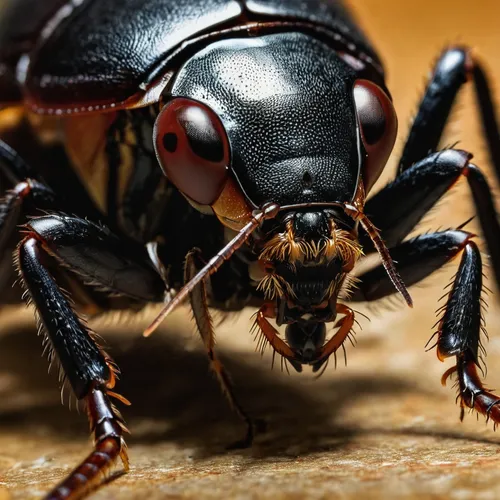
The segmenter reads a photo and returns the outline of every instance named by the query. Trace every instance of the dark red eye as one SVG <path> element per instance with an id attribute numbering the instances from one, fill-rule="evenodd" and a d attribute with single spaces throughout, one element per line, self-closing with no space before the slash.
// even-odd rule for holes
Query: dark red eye
<path id="1" fill-rule="evenodd" d="M 380 175 L 390 155 L 395 142 L 397 131 L 397 118 L 391 100 L 380 87 L 368 80 L 356 80 L 354 87 L 354 96 L 363 143 L 367 154 L 363 169 L 363 179 L 367 193 Z"/>
<path id="2" fill-rule="evenodd" d="M 199 102 L 184 98 L 176 98 L 164 106 L 155 123 L 155 147 L 158 160 L 164 172 L 172 183 L 182 192 L 193 201 L 202 205 L 210 205 L 218 198 L 226 182 L 229 172 L 229 143 L 223 126 L 220 120 L 212 110 Z"/>

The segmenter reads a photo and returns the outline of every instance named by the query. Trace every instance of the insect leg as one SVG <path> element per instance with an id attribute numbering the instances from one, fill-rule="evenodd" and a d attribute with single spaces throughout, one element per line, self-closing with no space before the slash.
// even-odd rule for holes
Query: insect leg
<path id="1" fill-rule="evenodd" d="M 85 207 L 86 215 L 90 217 L 102 218 L 100 214 L 90 200 L 84 199 L 79 191 L 72 191 L 71 200 L 71 208 L 68 204 L 66 199 L 62 199 L 40 176 L 32 166 L 24 161 L 20 155 L 4 141 L 0 140 L 0 172 L 14 187 L 8 190 L 0 202 L 0 256 L 2 255 L 17 225 L 23 220 L 23 216 L 36 213 L 37 210 L 51 210 L 64 207 L 70 212 L 74 207 L 74 202 L 81 208 L 80 204 Z M 65 181 L 70 180 L 65 177 Z"/>
<path id="2" fill-rule="evenodd" d="M 439 323 L 436 343 L 438 359 L 442 360 L 453 355 L 457 357 L 457 365 L 443 374 L 443 384 L 452 373 L 457 372 L 459 385 L 459 395 L 462 409 L 461 418 L 463 418 L 465 407 L 476 410 L 494 421 L 495 427 L 500 423 L 500 398 L 485 388 L 477 372 L 480 362 L 480 355 L 485 352 L 481 342 L 481 331 L 485 333 L 481 308 L 483 283 L 481 255 L 475 243 L 471 240 L 472 234 L 457 229 L 419 236 L 390 250 L 398 260 L 402 277 L 409 284 L 416 283 L 432 273 L 461 252 L 462 256 L 459 268 L 447 297 L 445 306 L 441 308 L 442 314 Z M 359 288 L 351 299 L 355 301 L 371 301 L 393 294 L 394 290 L 382 266 L 378 267 L 360 276 Z"/>
<path id="3" fill-rule="evenodd" d="M 62 373 L 70 385 L 76 398 L 84 401 L 94 437 L 94 449 L 82 463 L 46 497 L 51 499 L 78 498 L 84 493 L 100 484 L 103 475 L 120 456 L 126 470 L 128 463 L 126 448 L 123 438 L 125 427 L 118 411 L 111 403 L 108 397 L 113 396 L 123 402 L 127 401 L 113 392 L 116 376 L 116 368 L 111 360 L 95 341 L 95 336 L 82 319 L 74 312 L 70 298 L 58 286 L 45 264 L 50 256 L 80 276 L 82 280 L 113 292 L 124 294 L 137 298 L 162 300 L 163 281 L 146 262 L 147 253 L 144 249 L 144 262 L 140 260 L 140 255 L 105 228 L 84 220 L 59 214 L 34 218 L 26 227 L 26 235 L 18 247 L 17 260 L 22 281 L 26 288 L 28 300 L 35 305 L 37 315 L 46 334 L 46 341 L 51 348 L 49 356 L 50 361 L 57 359 L 60 364 Z"/>
<path id="4" fill-rule="evenodd" d="M 404 282 L 409 286 L 417 283 L 434 273 L 438 269 L 442 267 L 454 257 L 463 250 L 473 235 L 461 230 L 449 230 L 445 231 L 420 235 L 390 249 L 391 254 L 398 263 L 398 269 Z M 359 281 L 350 299 L 356 302 L 377 300 L 395 293 L 395 290 L 383 266 L 379 265 L 359 276 Z"/>
<path id="5" fill-rule="evenodd" d="M 42 241 L 44 250 L 62 264 L 63 267 L 77 274 L 84 283 L 116 295 L 123 295 L 141 302 L 162 302 L 165 289 L 165 284 L 151 263 L 145 248 L 136 242 L 127 240 L 114 234 L 106 227 L 84 219 L 59 213 L 34 218 L 24 227 Z"/>
<path id="6" fill-rule="evenodd" d="M 254 422 L 239 402 L 236 397 L 231 381 L 230 377 L 215 352 L 215 334 L 213 326 L 213 321 L 208 308 L 206 288 L 205 282 L 201 281 L 193 290 L 189 295 L 194 318 L 196 322 L 198 331 L 202 339 L 209 358 L 211 368 L 216 375 L 222 389 L 223 394 L 225 395 L 231 407 L 236 413 L 247 425 L 247 431 L 244 439 L 232 446 L 236 448 L 245 448 L 251 446 L 255 433 L 256 427 L 262 427 L 259 422 Z M 184 278 L 186 282 L 190 281 L 204 265 L 202 262 L 199 249 L 194 249 L 186 255 L 185 272 Z"/>
<path id="7" fill-rule="evenodd" d="M 481 331 L 485 332 L 481 310 L 482 274 L 482 265 L 480 252 L 474 242 L 469 241 L 465 246 L 460 265 L 447 299 L 446 305 L 438 327 L 436 344 L 438 358 L 442 360 L 447 357 L 456 356 L 457 362 L 456 367 L 446 371 L 442 378 L 443 384 L 455 370 L 458 378 L 459 394 L 462 420 L 466 407 L 484 415 L 489 419 L 493 420 L 495 428 L 500 422 L 500 398 L 484 387 L 478 373 L 484 348 L 481 342 Z"/>
<path id="8" fill-rule="evenodd" d="M 1 304 L 14 303 L 19 303 L 20 297 L 18 288 L 13 288 L 15 277 L 12 267 L 11 253 L 18 241 L 17 227 L 24 219 L 26 214 L 38 206 L 42 209 L 48 209 L 56 206 L 56 195 L 49 187 L 36 180 L 30 178 L 16 184 L 14 188 L 6 192 L 4 198 L 0 200 L 0 283 L 3 289 Z M 0 141 L 0 159 L 2 155 L 2 145 Z"/>
<path id="9" fill-rule="evenodd" d="M 44 251 L 43 242 L 29 235 L 20 245 L 18 255 L 20 272 L 31 301 L 35 304 L 38 314 L 67 379 L 71 385 L 77 398 L 85 401 L 92 432 L 94 436 L 94 450 L 46 498 L 53 499 L 70 498 L 70 494 L 77 497 L 94 486 L 99 482 L 101 473 L 106 472 L 116 459 L 121 456 L 125 469 L 128 469 L 128 460 L 123 438 L 124 427 L 119 413 L 111 404 L 107 395 L 107 389 L 113 387 L 115 378 L 111 361 L 95 342 L 90 331 L 74 313 L 68 300 L 60 290 L 42 263 Z M 52 361 L 54 355 L 52 351 L 48 358 Z"/>
<path id="10" fill-rule="evenodd" d="M 15 230 L 21 219 L 23 212 L 25 213 L 36 207 L 40 209 L 50 209 L 55 207 L 57 202 L 57 198 L 54 192 L 47 186 L 33 179 L 27 179 L 27 180 L 17 183 L 14 188 L 8 191 L 3 199 L 0 203 L 0 255 L 3 254 L 6 245 Z"/>
<path id="11" fill-rule="evenodd" d="M 37 172 L 27 163 L 23 159 L 17 152 L 17 151 L 7 144 L 7 143 L 0 139 L 0 172 L 7 178 L 10 183 L 14 185 L 24 179 L 31 178 L 39 180 Z"/>
<path id="12" fill-rule="evenodd" d="M 405 145 L 399 165 L 399 173 L 403 172 L 409 168 L 416 162 L 437 149 L 444 128 L 449 117 L 452 106 L 459 91 L 463 84 L 470 80 L 474 81 L 484 133 L 486 137 L 491 160 L 500 179 L 500 137 L 494 109 L 493 101 L 487 76 L 481 65 L 472 55 L 469 48 L 463 47 L 453 47 L 444 51 L 435 65 L 432 76 L 427 86 L 415 117 Z"/>
<path id="13" fill-rule="evenodd" d="M 465 151 L 449 149 L 438 153 L 434 153 L 413 165 L 368 201 L 365 208 L 366 213 L 378 228 L 387 246 L 392 247 L 398 244 L 409 234 L 422 218 L 449 189 L 463 176 L 467 179 L 488 248 L 497 283 L 500 284 L 500 229 L 496 209 L 491 190 L 486 179 L 479 168 L 469 162 L 470 156 Z M 360 240 L 366 253 L 373 251 L 371 243 L 366 235 L 361 235 Z"/>

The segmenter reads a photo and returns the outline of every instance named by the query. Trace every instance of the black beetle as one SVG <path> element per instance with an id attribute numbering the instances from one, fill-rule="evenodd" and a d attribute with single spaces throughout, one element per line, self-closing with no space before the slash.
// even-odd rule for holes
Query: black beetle
<path id="1" fill-rule="evenodd" d="M 166 315 L 189 295 L 199 331 L 214 369 L 229 400 L 249 428 L 242 446 L 251 444 L 255 425 L 236 400 L 226 372 L 214 352 L 214 334 L 208 305 L 230 312 L 251 304 L 258 307 L 255 324 L 264 348 L 267 343 L 299 372 L 305 364 L 319 371 L 351 335 L 355 316 L 347 301 L 372 301 L 399 291 L 409 305 L 413 305 L 406 287 L 418 282 L 461 252 L 461 261 L 439 323 L 436 345 L 439 357 L 457 356 L 457 365 L 444 376 L 457 372 L 461 404 L 500 422 L 499 398 L 484 388 L 477 372 L 480 354 L 482 271 L 481 256 L 471 234 L 461 228 L 428 234 L 403 241 L 428 211 L 462 175 L 469 182 L 497 278 L 500 283 L 500 228 L 488 183 L 467 152 L 451 149 L 429 154 L 436 149 L 457 91 L 468 78 L 474 81 L 493 163 L 500 170 L 498 129 L 485 73 L 466 48 L 450 47 L 438 60 L 414 121 L 394 181 L 364 203 L 369 192 L 385 166 L 396 137 L 397 121 L 379 57 L 339 0 L 43 0 L 5 0 L 0 8 L 1 174 L 15 187 L 7 192 L 0 211 L 0 251 L 22 234 L 15 253 L 20 279 L 44 329 L 50 359 L 57 359 L 75 396 L 85 402 L 96 448 L 47 498 L 79 498 L 98 484 L 101 476 L 120 456 L 127 469 L 123 420 L 108 398 L 125 399 L 113 391 L 117 369 L 74 308 L 84 313 L 168 301 L 160 315 L 145 334 L 150 334 Z M 351 273 L 363 255 L 378 252 L 383 264 L 354 278 Z M 284 339 L 269 321 L 286 326 Z M 26 215 L 32 216 L 19 232 L 15 228 Z M 335 333 L 329 338 L 326 325 L 333 322 Z"/>

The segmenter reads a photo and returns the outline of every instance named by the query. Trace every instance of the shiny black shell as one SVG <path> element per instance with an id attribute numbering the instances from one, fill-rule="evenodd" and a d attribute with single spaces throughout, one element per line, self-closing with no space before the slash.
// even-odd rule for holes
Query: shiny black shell
<path id="1" fill-rule="evenodd" d="M 176 97 L 186 97 L 202 102 L 215 111 L 223 123 L 230 142 L 232 154 L 231 167 L 248 199 L 258 208 L 268 201 L 278 203 L 281 207 L 314 203 L 334 203 L 350 201 L 356 191 L 361 163 L 353 90 L 357 73 L 323 42 L 307 34 L 290 32 L 265 35 L 250 39 L 233 38 L 214 42 L 190 58 L 178 72 L 168 93 Z"/>
<path id="2" fill-rule="evenodd" d="M 246 37 L 283 31 L 312 32 L 337 51 L 352 55 L 360 64 L 358 73 L 383 85 L 383 72 L 377 55 L 339 0 L 189 0 L 4 0 L 0 6 L 0 88 L 4 105 L 24 100 L 32 109 L 41 113 L 84 113 L 146 105 L 156 101 L 172 76 L 185 60 L 214 40 L 239 36 Z"/>

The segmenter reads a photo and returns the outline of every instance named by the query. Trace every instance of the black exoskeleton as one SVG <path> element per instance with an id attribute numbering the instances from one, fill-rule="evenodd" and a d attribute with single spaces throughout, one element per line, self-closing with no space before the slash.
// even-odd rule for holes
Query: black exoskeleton
<path id="1" fill-rule="evenodd" d="M 80 498 L 100 483 L 102 475 L 120 458 L 128 468 L 124 421 L 110 399 L 128 402 L 114 391 L 117 368 L 82 317 L 100 310 L 141 307 L 150 303 L 167 303 L 145 334 L 149 335 L 178 304 L 188 297 L 210 363 L 231 405 L 248 426 L 242 446 L 250 446 L 257 426 L 238 402 L 228 376 L 215 351 L 214 329 L 208 306 L 227 312 L 257 306 L 255 325 L 262 349 L 268 345 L 297 371 L 322 369 L 351 336 L 356 319 L 351 302 L 373 301 L 398 292 L 409 306 L 413 305 L 408 289 L 461 254 L 460 264 L 442 312 L 435 343 L 439 359 L 456 356 L 456 366 L 444 376 L 457 375 L 461 408 L 471 408 L 500 424 L 500 398 L 484 388 L 478 372 L 481 343 L 482 259 L 472 234 L 460 228 L 407 238 L 420 221 L 462 176 L 468 182 L 491 259 L 495 279 L 500 285 L 500 227 L 490 187 L 468 152 L 450 148 L 435 153 L 457 92 L 468 79 L 475 84 L 483 126 L 493 164 L 500 179 L 500 139 L 487 78 L 482 68 L 465 47 L 448 48 L 438 60 L 415 117 L 394 180 L 374 195 L 369 196 L 393 149 L 397 131 L 397 118 L 379 57 L 340 0 L 106 0 L 43 0 L 5 0 L 0 11 L 0 180 L 10 186 L 0 206 L 0 257 L 13 246 L 20 280 L 42 326 L 51 359 L 57 360 L 74 395 L 85 404 L 95 442 L 93 451 L 45 498 L 56 499 Z M 381 259 L 380 265 L 353 278 L 358 263 L 375 252 Z"/>

